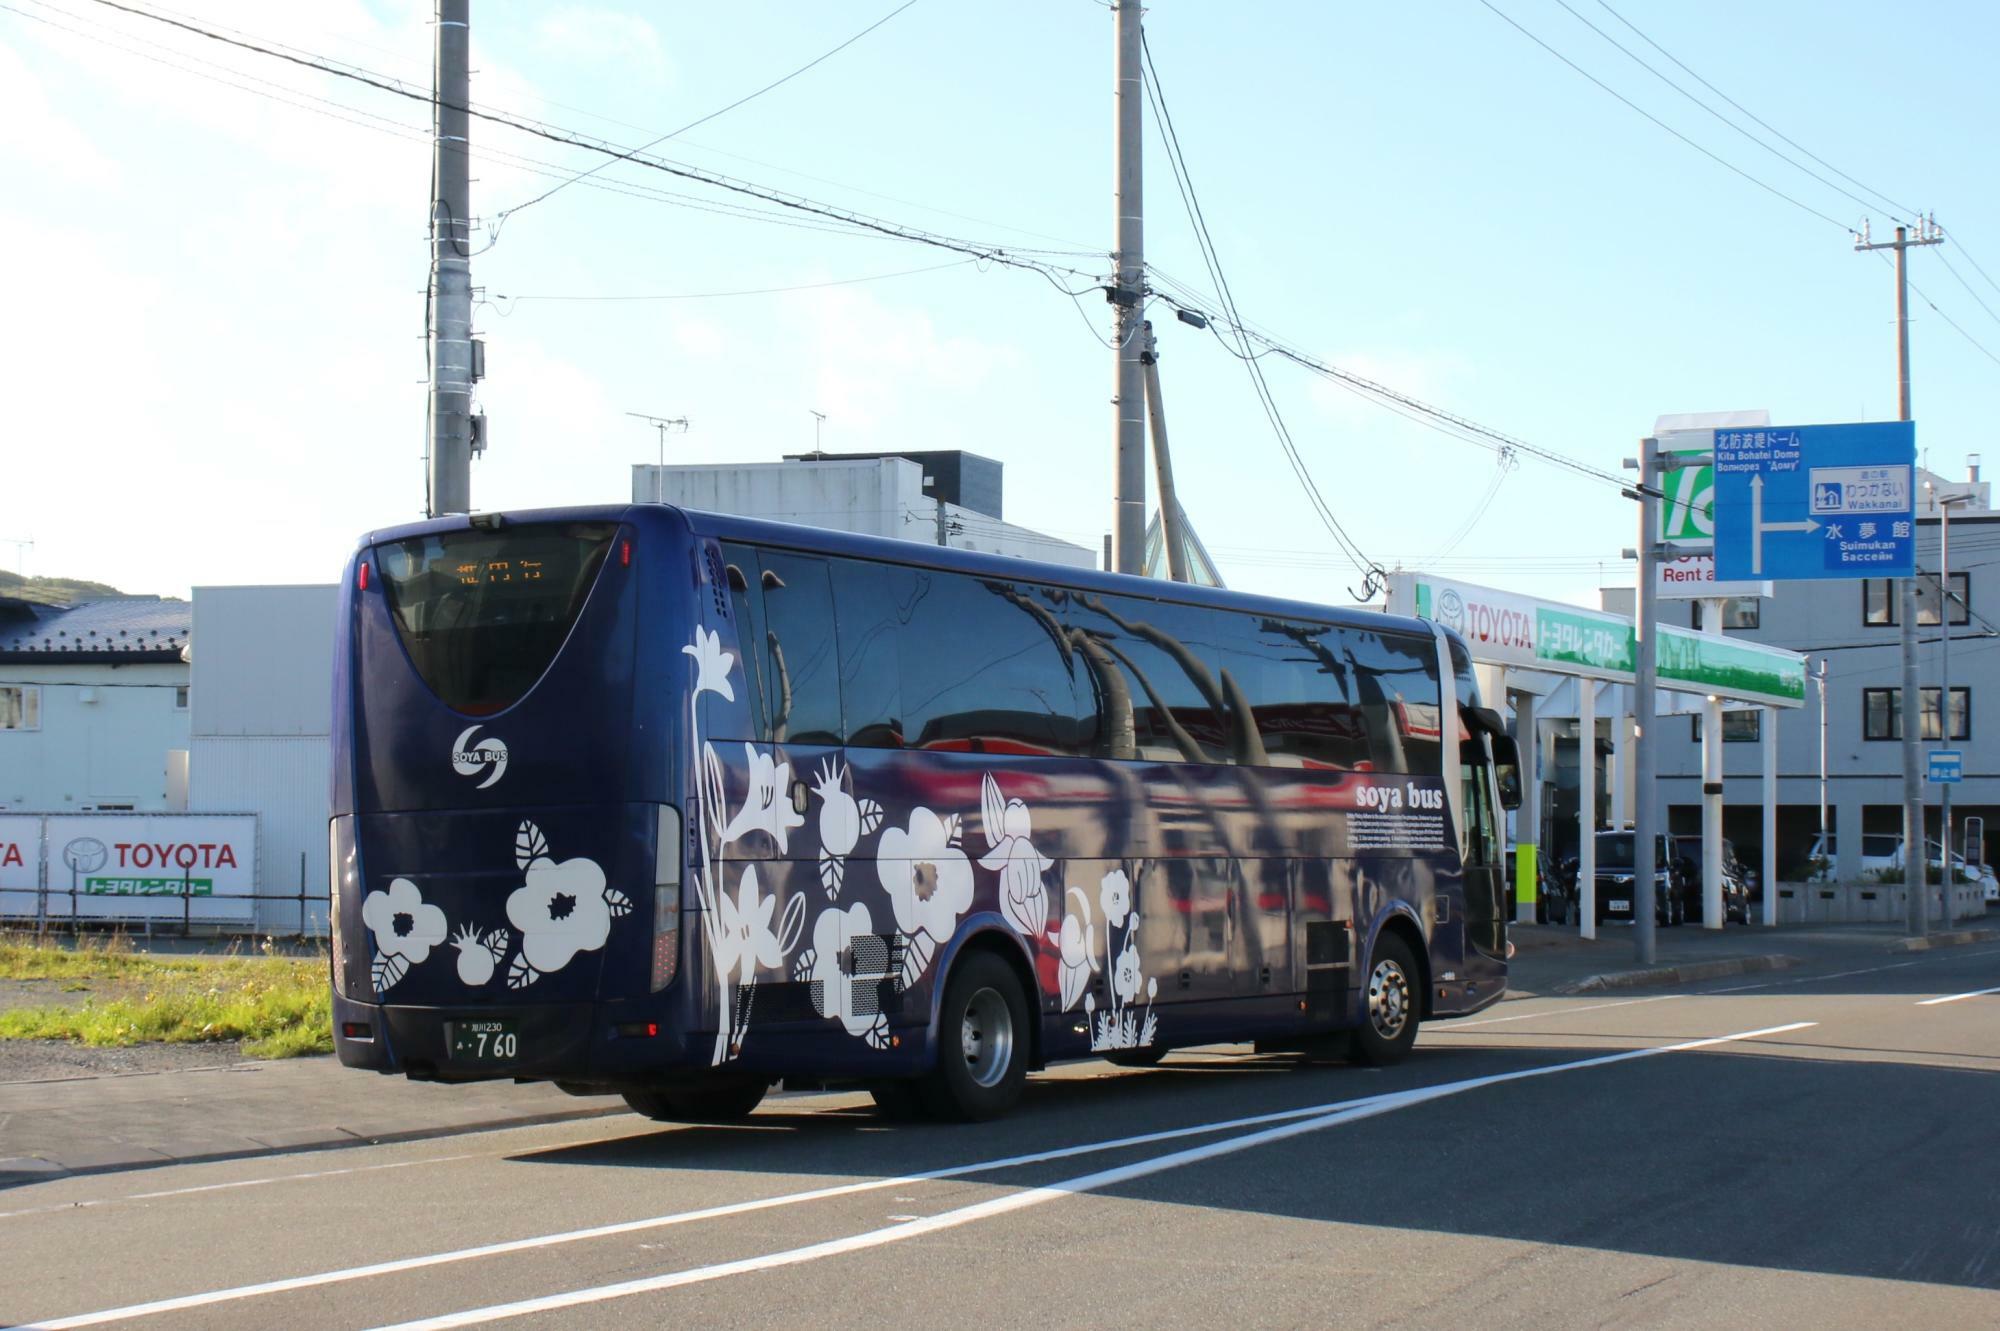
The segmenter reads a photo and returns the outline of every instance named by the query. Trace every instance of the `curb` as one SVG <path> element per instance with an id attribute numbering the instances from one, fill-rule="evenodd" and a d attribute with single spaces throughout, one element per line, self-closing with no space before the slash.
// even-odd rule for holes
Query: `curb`
<path id="1" fill-rule="evenodd" d="M 0 1189 L 73 1177 L 134 1171 L 171 1165 L 194 1164 L 425 1140 L 497 1130 L 530 1127 L 624 1114 L 630 1111 L 622 1103 L 539 1113 L 500 1116 L 484 1120 L 437 1125 L 396 1131 L 359 1134 L 335 1126 L 287 1136 L 282 1144 L 253 1143 L 242 1148 L 192 1152 L 184 1155 L 166 1153 L 152 1148 L 136 1148 L 130 1155 L 73 1166 L 41 1157 L 0 1157 Z"/>
<path id="2" fill-rule="evenodd" d="M 1557 994 L 1580 994 L 1653 985 L 1681 984 L 1714 978 L 1789 969 L 1800 965 L 1800 958 L 1787 954 L 1764 954 L 1598 974 L 1551 987 L 1549 992 Z"/>
<path id="3" fill-rule="evenodd" d="M 1956 930 L 1919 937 L 1902 939 L 1890 944 L 1887 950 L 1894 953 L 1920 952 L 1942 947 L 1965 945 L 2000 940 L 2000 929 L 1987 927 Z"/>

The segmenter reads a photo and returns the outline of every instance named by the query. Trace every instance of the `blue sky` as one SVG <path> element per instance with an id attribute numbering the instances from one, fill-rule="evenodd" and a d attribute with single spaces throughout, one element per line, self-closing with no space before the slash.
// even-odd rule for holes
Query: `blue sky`
<path id="1" fill-rule="evenodd" d="M 1172 115 L 1240 309 L 1293 346 L 1513 434 L 1614 470 L 1660 413 L 1766 407 L 1781 424 L 1888 418 L 1896 412 L 1892 277 L 1840 228 L 1894 223 L 1789 167 L 1663 85 L 1551 0 L 1493 0 L 1496 7 L 1701 145 L 1835 220 L 1818 219 L 1729 172 L 1592 86 L 1475 0 L 1399 5 L 1159 2 L 1146 24 Z M 84 0 L 12 0 L 0 14 L 0 249 L 8 259 L 0 564 L 72 576 L 176 595 L 199 583 L 328 581 L 359 532 L 421 513 L 427 113 L 422 105 L 190 37 Z M 515 215 L 475 266 L 493 448 L 473 473 L 479 507 L 622 500 L 656 439 L 628 410 L 690 418 L 668 449 L 679 460 L 769 460 L 812 443 L 812 409 L 825 411 L 828 449 L 967 447 L 1007 464 L 1008 518 L 1095 546 L 1109 517 L 1111 360 L 1102 298 L 1069 299 L 1036 275 L 950 263 L 954 256 L 905 243 L 717 215 L 715 191 L 621 165 Z M 1005 7 L 924 0 L 800 78 L 660 149 L 678 160 L 962 238 L 1070 251 L 1079 287 L 1106 271 L 1111 229 L 1112 15 L 1095 0 L 1027 0 Z M 1939 262 L 1946 258 L 1997 311 L 2000 237 L 1990 134 L 2000 10 L 1947 3 L 1903 24 L 1862 3 L 1612 3 L 1619 13 L 1730 96 L 1837 168 L 1938 219 L 1954 243 L 1913 257 L 1915 280 L 1974 339 L 2000 354 L 2000 325 Z M 1622 578 L 1635 515 L 1614 489 L 1524 458 L 1492 497 L 1494 454 L 1408 422 L 1298 369 L 1267 361 L 1271 387 L 1325 496 L 1370 558 L 1574 600 Z M 474 0 L 474 101 L 633 145 L 718 108 L 822 53 L 891 10 L 895 1 L 497 7 Z M 1310 513 L 1233 357 L 1155 308 L 1183 502 L 1233 585 L 1343 603 L 1356 578 Z M 429 82 L 428 5 L 175 0 L 175 13 L 422 83 Z M 1912 299 L 1918 446 L 1951 475 L 1987 436 L 2000 364 Z M 486 220 L 550 184 L 519 159 L 580 171 L 593 156 L 475 122 L 474 210 Z M 1157 137 L 1148 150 L 1148 258 L 1187 283 L 1207 284 Z M 1577 12 L 1671 70 L 1596 0 L 1569 0 Z M 771 294 L 660 301 L 524 299 L 707 293 L 836 283 Z M 673 189 L 679 205 L 591 187 Z"/>

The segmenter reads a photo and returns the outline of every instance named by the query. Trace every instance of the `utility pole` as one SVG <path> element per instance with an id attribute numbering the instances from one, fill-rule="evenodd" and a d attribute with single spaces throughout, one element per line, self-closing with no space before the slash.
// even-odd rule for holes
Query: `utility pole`
<path id="1" fill-rule="evenodd" d="M 1951 721 L 1951 684 L 1950 647 L 1952 632 L 1952 600 L 1949 554 L 1949 516 L 1952 504 L 1972 500 L 1971 494 L 1935 495 L 1941 521 L 1940 584 L 1940 730 L 1941 747 L 1949 749 L 1955 738 Z M 1944 782 L 1940 784 L 1941 812 L 1941 877 L 1944 908 L 1941 927 L 1948 930 L 1952 926 L 1951 901 L 1956 884 L 1953 850 L 1951 801 L 1952 783 Z"/>
<path id="2" fill-rule="evenodd" d="M 1819 846 L 1824 850 L 1828 847 L 1828 820 L 1827 816 L 1828 770 L 1827 659 L 1823 655 L 1819 660 L 1816 675 L 1818 689 L 1819 721 L 1818 825 L 1820 836 Z"/>
<path id="3" fill-rule="evenodd" d="M 1116 572 L 1142 574 L 1145 525 L 1145 428 L 1141 324 L 1146 287 L 1143 246 L 1142 108 L 1144 95 L 1141 82 L 1142 10 L 1139 0 L 1113 0 L 1115 23 L 1115 125 L 1116 157 L 1114 207 L 1116 279 L 1109 295 L 1113 308 L 1115 470 L 1111 565 Z"/>
<path id="4" fill-rule="evenodd" d="M 1636 552 L 1638 573 L 1633 714 L 1636 744 L 1633 810 L 1634 836 L 1632 906 L 1636 961 L 1645 966 L 1655 961 L 1655 908 L 1658 859 L 1655 714 L 1657 681 L 1657 585 L 1660 536 L 1661 457 L 1657 439 L 1642 439 L 1639 460 L 1639 540 Z"/>
<path id="5" fill-rule="evenodd" d="M 428 447 L 429 516 L 471 512 L 470 465 L 476 446 L 472 399 L 476 353 L 472 338 L 468 132 L 469 72 L 469 0 L 437 0 L 434 87 L 434 190 L 431 205 L 431 406 Z"/>
<path id="6" fill-rule="evenodd" d="M 1927 902 L 1924 888 L 1926 857 L 1921 761 L 1921 713 L 1919 689 L 1916 578 L 1902 579 L 1899 595 L 1902 678 L 1904 871 L 1909 932 L 1920 937 L 1927 933 Z M 1855 245 L 1857 251 L 1894 249 L 1898 340 L 1899 421 L 1912 420 L 1909 361 L 1907 248 L 1942 243 L 1943 236 L 1930 218 L 1920 219 L 1917 238 L 1910 238 L 1904 225 L 1896 227 L 1894 242 L 1873 243 L 1866 229 Z"/>
<path id="7" fill-rule="evenodd" d="M 1173 478 L 1157 353 L 1150 320 L 1142 323 L 1142 351 L 1148 412 L 1151 422 L 1155 470 L 1160 499 L 1161 533 L 1170 580 L 1182 583 L 1189 582 L 1183 543 L 1182 519 Z"/>

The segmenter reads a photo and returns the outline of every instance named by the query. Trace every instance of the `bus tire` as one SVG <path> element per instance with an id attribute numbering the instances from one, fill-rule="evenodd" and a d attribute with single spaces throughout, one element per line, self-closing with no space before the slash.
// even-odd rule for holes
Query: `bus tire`
<path id="1" fill-rule="evenodd" d="M 1388 1066 L 1401 1061 L 1414 1045 L 1422 1002 L 1421 975 L 1406 943 L 1397 934 L 1385 932 L 1378 937 L 1363 984 L 1361 1023 L 1355 1031 L 1351 1056 L 1354 1062 L 1368 1066 Z"/>
<path id="2" fill-rule="evenodd" d="M 622 1096 L 629 1108 L 644 1116 L 661 1122 L 724 1123 L 739 1121 L 749 1116 L 761 1102 L 768 1089 L 768 1082 L 760 1078 L 722 1080 L 667 1090 L 626 1091 Z"/>
<path id="3" fill-rule="evenodd" d="M 939 1120 L 982 1121 L 1002 1116 L 1017 1103 L 1022 1093 L 1029 1056 L 1028 1005 L 1012 969 L 1002 959 L 981 950 L 961 956 L 947 978 L 940 1014 L 936 1068 L 917 1084 L 927 1111 Z"/>

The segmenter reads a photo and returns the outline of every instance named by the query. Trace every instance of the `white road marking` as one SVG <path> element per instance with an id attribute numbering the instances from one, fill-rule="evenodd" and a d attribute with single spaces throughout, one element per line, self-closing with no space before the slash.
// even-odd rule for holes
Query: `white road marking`
<path id="1" fill-rule="evenodd" d="M 438 1331 L 601 1302 L 799 1264 L 888 1245 L 1250 1149 L 1322 1129 L 1494 1085 L 1780 1034 L 1813 1027 L 1816 1022 L 1799 1022 L 1722 1036 L 1626 1051 L 1573 1062 L 1497 1074 L 1377 1096 L 1315 1116 L 1030 1189 L 923 1218 L 799 1248 L 651 1277 L 395 1324 L 380 1331 Z"/>
<path id="2" fill-rule="evenodd" d="M 814 1201 L 1016 1167 L 1323 1114 L 1333 1110 L 1368 1105 L 1379 1095 L 1088 1143 L 902 1175 L 881 1178 L 587 1228 L 489 1244 L 142 1303 L 21 1327 L 16 1331 L 59 1331 L 426 1268 L 459 1262 L 745 1214 Z"/>
<path id="3" fill-rule="evenodd" d="M 122 1202 L 152 1200 L 194 1194 L 397 1169 L 477 1158 L 472 1153 L 447 1156 L 247 1179 L 120 1196 L 80 1200 L 0 1213 L 0 1220 L 103 1206 Z"/>
<path id="4" fill-rule="evenodd" d="M 2000 993 L 2000 987 L 1996 987 L 1932 998 L 1920 1001 L 1915 1005 L 1924 1006 L 1930 1006 L 1950 1003 L 1970 998 Z"/>

